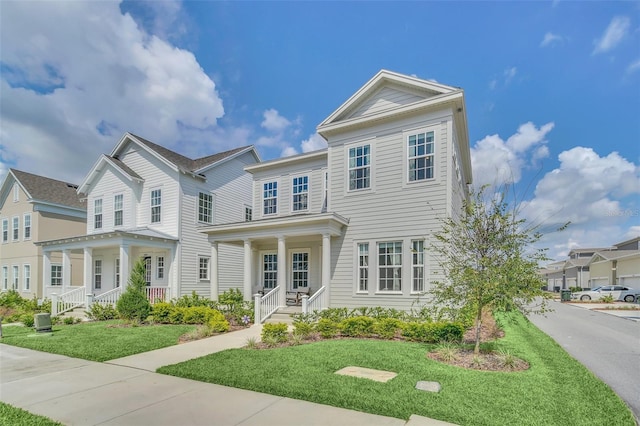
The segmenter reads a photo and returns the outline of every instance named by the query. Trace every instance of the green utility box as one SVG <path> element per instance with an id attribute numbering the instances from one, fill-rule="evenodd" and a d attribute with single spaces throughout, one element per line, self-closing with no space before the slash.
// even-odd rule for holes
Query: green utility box
<path id="1" fill-rule="evenodd" d="M 40 313 L 34 315 L 34 327 L 37 332 L 51 332 L 52 328 L 51 317 L 49 313 Z"/>
<path id="2" fill-rule="evenodd" d="M 562 302 L 566 302 L 571 301 L 571 291 L 569 290 L 562 290 L 561 293 L 561 300 Z"/>

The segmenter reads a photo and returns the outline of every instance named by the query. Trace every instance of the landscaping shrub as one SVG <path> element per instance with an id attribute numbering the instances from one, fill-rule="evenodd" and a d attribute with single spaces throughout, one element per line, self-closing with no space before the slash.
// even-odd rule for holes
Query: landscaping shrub
<path id="1" fill-rule="evenodd" d="M 145 321 L 151 312 L 151 305 L 147 298 L 145 293 L 146 279 L 145 264 L 144 259 L 140 258 L 134 265 L 126 290 L 117 301 L 116 308 L 120 317 L 125 320 L 139 323 Z"/>
<path id="2" fill-rule="evenodd" d="M 35 323 L 34 315 L 27 313 L 23 314 L 22 314 L 20 318 L 20 322 L 22 322 L 24 326 L 29 327 L 33 327 Z"/>
<path id="3" fill-rule="evenodd" d="M 432 331 L 434 342 L 458 342 L 462 340 L 465 331 L 465 327 L 461 323 L 453 322 L 437 322 L 432 324 Z"/>
<path id="4" fill-rule="evenodd" d="M 106 304 L 94 303 L 86 313 L 87 317 L 92 320 L 97 321 L 104 321 L 116 319 L 119 316 L 115 308 L 112 304 Z"/>
<path id="5" fill-rule="evenodd" d="M 172 324 L 182 324 L 185 311 L 189 308 L 187 307 L 172 306 L 172 308 L 169 314 L 169 323 Z"/>
<path id="6" fill-rule="evenodd" d="M 24 298 L 15 290 L 10 290 L 5 292 L 0 293 L 0 316 L 3 322 L 23 322 L 23 317 L 27 314 L 31 316 L 37 313 L 44 312 L 51 312 L 51 304 L 50 300 L 45 299 L 42 305 L 38 305 L 38 301 L 35 297 L 31 299 Z"/>
<path id="7" fill-rule="evenodd" d="M 378 335 L 381 339 L 393 339 L 395 336 L 397 331 L 401 330 L 403 322 L 396 318 L 381 318 L 376 321 L 373 326 L 373 332 Z"/>
<path id="8" fill-rule="evenodd" d="M 265 323 L 262 330 L 261 337 L 263 341 L 267 342 L 273 339 L 274 340 L 280 343 L 288 341 L 288 328 L 287 324 L 283 323 Z"/>
<path id="9" fill-rule="evenodd" d="M 74 323 L 75 322 L 73 317 L 63 317 L 63 323 L 66 325 L 73 325 Z"/>
<path id="10" fill-rule="evenodd" d="M 180 307 L 208 306 L 209 306 L 212 301 L 208 299 L 198 295 L 194 290 L 191 295 L 184 295 L 175 301 L 175 306 Z"/>
<path id="11" fill-rule="evenodd" d="M 338 323 L 345 319 L 349 317 L 349 312 L 347 308 L 328 308 L 318 313 L 320 319 L 325 319 L 330 320 L 336 323 Z"/>
<path id="12" fill-rule="evenodd" d="M 338 323 L 327 318 L 321 318 L 316 325 L 316 331 L 318 331 L 322 338 L 327 338 L 325 339 L 333 338 L 337 336 L 339 331 L 339 325 Z"/>
<path id="13" fill-rule="evenodd" d="M 159 302 L 152 305 L 151 315 L 152 319 L 155 323 L 166 324 L 171 323 L 170 316 L 175 307 L 171 303 L 165 302 Z"/>
<path id="14" fill-rule="evenodd" d="M 293 326 L 294 324 L 294 329 L 293 333 L 295 336 L 299 336 L 304 339 L 308 338 L 311 334 L 313 331 L 313 325 L 309 323 L 305 322 L 298 322 L 294 321 Z"/>
<path id="15" fill-rule="evenodd" d="M 340 322 L 339 327 L 341 331 L 342 335 L 353 337 L 370 337 L 373 333 L 373 326 L 375 322 L 373 318 L 366 316 L 357 316 L 355 317 L 347 318 Z"/>
<path id="16" fill-rule="evenodd" d="M 405 323 L 402 330 L 402 336 L 409 340 L 427 343 L 451 342 L 461 340 L 463 336 L 465 328 L 459 323 L 454 323 L 442 321 L 437 322 L 425 323 L 412 322 Z"/>
<path id="17" fill-rule="evenodd" d="M 600 302 L 605 303 L 610 303 L 614 302 L 613 296 L 609 294 L 610 295 L 606 295 L 602 297 L 601 296 Z"/>
<path id="18" fill-rule="evenodd" d="M 230 327 L 229 322 L 225 319 L 223 314 L 218 311 L 214 310 L 213 309 L 213 313 L 207 324 L 209 328 L 210 328 L 212 332 L 221 333 L 229 331 Z"/>
<path id="19" fill-rule="evenodd" d="M 208 306 L 191 306 L 193 307 L 184 308 L 182 319 L 183 324 L 206 324 L 216 311 Z"/>

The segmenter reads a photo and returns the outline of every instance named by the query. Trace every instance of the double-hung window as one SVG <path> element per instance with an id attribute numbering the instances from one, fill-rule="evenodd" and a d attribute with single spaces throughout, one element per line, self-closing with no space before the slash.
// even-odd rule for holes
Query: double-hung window
<path id="1" fill-rule="evenodd" d="M 274 289 L 277 285 L 277 253 L 268 253 L 263 255 L 263 266 L 262 270 L 263 274 L 263 287 L 266 289 Z"/>
<path id="2" fill-rule="evenodd" d="M 402 291 L 402 244 L 401 240 L 396 242 L 382 242 L 378 243 L 378 258 L 379 280 L 379 291 Z"/>
<path id="3" fill-rule="evenodd" d="M 213 221 L 213 194 L 200 192 L 198 200 L 198 221 L 211 224 Z"/>
<path id="4" fill-rule="evenodd" d="M 209 268 L 210 258 L 206 257 L 199 257 L 199 279 L 200 281 L 204 281 L 209 280 Z"/>
<path id="5" fill-rule="evenodd" d="M 292 285 L 293 289 L 304 288 L 308 287 L 308 273 L 309 267 L 308 260 L 309 252 L 296 252 L 292 254 Z"/>
<path id="6" fill-rule="evenodd" d="M 14 290 L 18 290 L 19 282 L 19 267 L 16 265 L 15 265 L 12 267 L 13 271 L 12 289 Z"/>
<path id="7" fill-rule="evenodd" d="M 249 222 L 252 221 L 252 208 L 248 206 L 245 206 L 244 211 L 244 218 L 245 222 Z"/>
<path id="8" fill-rule="evenodd" d="M 94 262 L 94 289 L 101 289 L 102 279 L 102 260 L 97 258 Z"/>
<path id="9" fill-rule="evenodd" d="M 2 289 L 4 290 L 8 290 L 8 274 L 9 274 L 8 270 L 8 266 L 3 266 L 2 269 Z"/>
<path id="10" fill-rule="evenodd" d="M 94 202 L 94 228 L 97 229 L 101 229 L 102 227 L 103 222 L 102 209 L 102 199 L 95 199 Z"/>
<path id="11" fill-rule="evenodd" d="M 118 194 L 114 196 L 114 226 L 122 226 L 123 224 L 123 194 Z"/>
<path id="12" fill-rule="evenodd" d="M 358 292 L 368 292 L 369 265 L 369 243 L 359 243 L 358 246 Z"/>
<path id="13" fill-rule="evenodd" d="M 304 211 L 308 209 L 308 176 L 302 176 L 293 178 L 292 186 L 293 200 L 292 199 L 293 207 L 293 211 Z"/>
<path id="14" fill-rule="evenodd" d="M 409 135 L 407 140 L 408 144 L 408 178 L 410 182 L 431 179 L 434 177 L 434 131 Z"/>
<path id="15" fill-rule="evenodd" d="M 371 163 L 370 152 L 370 145 L 367 145 L 350 148 L 348 152 L 348 163 L 349 185 L 349 190 L 356 190 L 370 188 Z"/>
<path id="16" fill-rule="evenodd" d="M 164 275 L 165 267 L 164 256 L 158 256 L 157 259 L 157 275 L 156 273 L 157 279 L 162 280 L 164 279 Z"/>
<path id="17" fill-rule="evenodd" d="M 58 264 L 52 264 L 51 267 L 51 274 L 50 278 L 51 280 L 50 282 L 51 286 L 61 286 L 62 284 L 62 265 Z"/>
<path id="18" fill-rule="evenodd" d="M 268 182 L 263 184 L 263 214 L 266 215 L 277 214 L 277 189 L 278 184 L 275 180 L 274 182 Z"/>
<path id="19" fill-rule="evenodd" d="M 12 218 L 12 241 L 17 241 L 19 238 L 19 216 L 18 218 L 17 216 Z"/>
<path id="20" fill-rule="evenodd" d="M 31 214 L 27 212 L 24 216 L 23 221 L 23 238 L 26 240 L 31 239 Z"/>
<path id="21" fill-rule="evenodd" d="M 30 291 L 31 273 L 30 265 L 26 264 L 28 265 L 23 265 L 23 287 L 24 291 Z"/>
<path id="22" fill-rule="evenodd" d="M 115 258 L 115 269 L 114 273 L 115 281 L 115 287 L 119 287 L 120 285 L 120 258 Z"/>
<path id="23" fill-rule="evenodd" d="M 2 242 L 4 243 L 8 242 L 8 240 L 9 224 L 8 219 L 2 219 Z"/>
<path id="24" fill-rule="evenodd" d="M 152 268 L 151 257 L 146 257 L 144 258 L 145 270 L 145 278 L 146 286 L 150 286 L 151 285 L 152 273 Z"/>
<path id="25" fill-rule="evenodd" d="M 411 242 L 412 246 L 411 250 L 412 256 L 412 292 L 423 292 L 425 283 L 424 276 L 424 240 L 414 240 Z"/>
<path id="26" fill-rule="evenodd" d="M 151 223 L 157 223 L 161 222 L 161 214 L 162 196 L 161 189 L 156 189 L 151 191 L 150 197 L 151 213 Z"/>

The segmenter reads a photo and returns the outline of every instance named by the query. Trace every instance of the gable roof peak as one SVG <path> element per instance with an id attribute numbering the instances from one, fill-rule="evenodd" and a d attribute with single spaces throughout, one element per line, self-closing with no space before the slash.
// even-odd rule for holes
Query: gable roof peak
<path id="1" fill-rule="evenodd" d="M 85 210 L 86 206 L 81 200 L 76 192 L 78 185 L 71 183 L 11 168 L 4 182 L 8 182 L 9 176 L 13 176 L 16 182 L 20 185 L 31 201 L 63 206 Z"/>

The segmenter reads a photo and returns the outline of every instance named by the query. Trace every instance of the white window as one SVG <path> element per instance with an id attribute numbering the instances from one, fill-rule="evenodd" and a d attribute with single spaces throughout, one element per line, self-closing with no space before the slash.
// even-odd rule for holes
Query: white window
<path id="1" fill-rule="evenodd" d="M 13 265 L 15 266 L 12 266 L 13 273 L 12 282 L 12 289 L 14 290 L 18 290 L 19 286 L 19 268 L 17 265 Z"/>
<path id="2" fill-rule="evenodd" d="M 199 279 L 202 281 L 209 280 L 209 263 L 210 259 L 207 257 L 199 257 Z"/>
<path id="3" fill-rule="evenodd" d="M 62 284 L 62 265 L 58 264 L 52 264 L 51 267 L 51 281 L 50 285 L 53 286 L 61 286 Z"/>
<path id="4" fill-rule="evenodd" d="M 308 176 L 302 176 L 293 178 L 292 187 L 293 200 L 292 201 L 292 211 L 306 211 L 308 208 Z"/>
<path id="5" fill-rule="evenodd" d="M 434 177 L 434 131 L 415 134 L 408 136 L 408 177 L 409 181 L 416 181 L 430 179 Z"/>
<path id="6" fill-rule="evenodd" d="M 309 256 L 308 252 L 293 252 L 292 255 L 292 285 L 293 289 L 304 288 L 308 288 L 308 275 L 309 271 L 308 256 Z"/>
<path id="7" fill-rule="evenodd" d="M 2 242 L 4 243 L 8 242 L 8 240 L 9 224 L 8 219 L 2 219 Z"/>
<path id="8" fill-rule="evenodd" d="M 14 183 L 13 190 L 13 200 L 14 202 L 18 202 L 19 200 L 19 187 L 18 183 Z"/>
<path id="9" fill-rule="evenodd" d="M 157 260 L 157 275 L 157 279 L 161 280 L 164 279 L 165 266 L 164 257 L 162 256 L 158 256 L 156 260 Z"/>
<path id="10" fill-rule="evenodd" d="M 161 212 L 162 198 L 161 189 L 156 189 L 151 191 L 150 199 L 151 211 L 151 223 L 157 223 L 161 222 Z"/>
<path id="11" fill-rule="evenodd" d="M 274 289 L 277 285 L 277 253 L 264 253 L 263 256 L 263 269 L 262 267 L 263 275 L 263 287 L 266 289 Z"/>
<path id="12" fill-rule="evenodd" d="M 24 216 L 23 221 L 23 237 L 26 241 L 27 240 L 31 238 L 31 214 L 27 212 Z"/>
<path id="13" fill-rule="evenodd" d="M 412 256 L 412 292 L 424 292 L 424 240 L 414 240 L 411 242 L 412 246 L 411 250 Z"/>
<path id="14" fill-rule="evenodd" d="M 402 289 L 401 283 L 402 269 L 402 242 L 398 241 L 396 242 L 382 242 L 378 243 L 378 258 L 379 280 L 379 291 L 401 291 Z"/>
<path id="15" fill-rule="evenodd" d="M 359 243 L 358 246 L 358 292 L 368 292 L 369 265 L 369 243 Z"/>
<path id="16" fill-rule="evenodd" d="M 30 282 L 31 278 L 30 269 L 30 265 L 23 265 L 23 287 L 24 291 L 30 291 Z"/>
<path id="17" fill-rule="evenodd" d="M 151 257 L 148 256 L 144 258 L 145 268 L 145 278 L 146 286 L 150 286 L 151 285 L 152 267 L 151 261 Z"/>
<path id="18" fill-rule="evenodd" d="M 269 182 L 263 184 L 263 215 L 277 214 L 277 182 Z"/>
<path id="19" fill-rule="evenodd" d="M 370 145 L 366 145 L 355 147 L 349 149 L 348 154 L 349 190 L 356 190 L 368 188 L 370 187 Z"/>
<path id="20" fill-rule="evenodd" d="M 328 184 L 329 186 L 328 177 L 328 172 L 324 172 L 324 197 L 322 211 L 325 212 L 328 210 Z"/>
<path id="21" fill-rule="evenodd" d="M 18 218 L 17 216 L 12 218 L 12 241 L 17 241 L 19 238 L 19 216 Z"/>
<path id="22" fill-rule="evenodd" d="M 119 287 L 120 285 L 120 258 L 115 258 L 115 269 L 114 273 L 115 279 L 115 286 L 113 287 Z"/>
<path id="23" fill-rule="evenodd" d="M 252 208 L 248 206 L 245 206 L 244 213 L 244 220 L 247 222 L 252 221 Z"/>
<path id="24" fill-rule="evenodd" d="M 95 199 L 94 202 L 94 228 L 97 229 L 103 228 L 102 227 L 103 220 L 102 215 L 102 199 Z"/>
<path id="25" fill-rule="evenodd" d="M 123 194 L 118 194 L 114 196 L 114 226 L 122 226 L 123 224 Z"/>
<path id="26" fill-rule="evenodd" d="M 198 221 L 205 223 L 213 223 L 213 195 L 211 194 L 200 192 L 198 200 Z"/>
<path id="27" fill-rule="evenodd" d="M 8 270 L 8 266 L 3 266 L 2 269 L 2 288 L 3 290 L 7 290 L 8 288 L 8 279 L 9 281 L 8 274 L 9 274 Z"/>
<path id="28" fill-rule="evenodd" d="M 97 259 L 95 260 L 94 261 L 94 289 L 101 289 L 102 279 L 102 261 L 101 259 Z"/>

